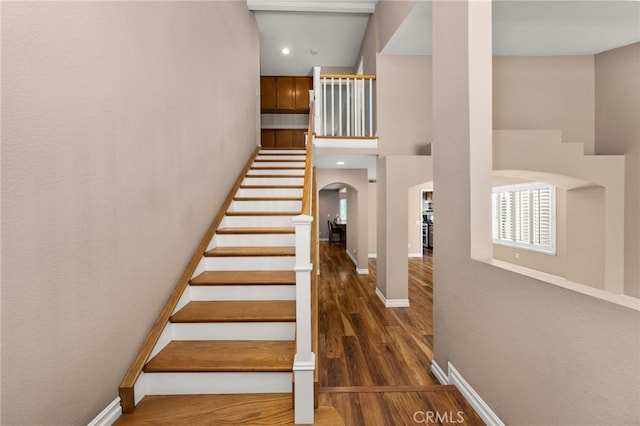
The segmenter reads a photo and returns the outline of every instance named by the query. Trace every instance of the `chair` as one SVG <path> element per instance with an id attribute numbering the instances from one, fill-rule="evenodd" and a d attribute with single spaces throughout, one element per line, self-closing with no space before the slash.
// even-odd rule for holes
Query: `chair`
<path id="1" fill-rule="evenodd" d="M 332 221 L 328 220 L 329 234 L 330 232 L 329 238 L 329 242 L 331 243 L 335 241 L 334 235 L 339 237 L 337 242 L 342 243 L 344 240 L 344 230 L 336 226 L 335 225 Z"/>

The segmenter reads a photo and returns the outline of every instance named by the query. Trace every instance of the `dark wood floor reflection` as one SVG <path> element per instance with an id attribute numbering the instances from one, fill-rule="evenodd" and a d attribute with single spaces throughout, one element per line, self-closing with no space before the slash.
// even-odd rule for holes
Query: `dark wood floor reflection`
<path id="1" fill-rule="evenodd" d="M 376 260 L 369 259 L 369 275 L 358 275 L 352 262 L 347 255 L 343 245 L 320 242 L 319 311 L 319 364 L 320 404 L 335 406 L 343 417 L 346 425 L 377 425 L 444 424 L 442 419 L 460 413 L 460 417 L 449 419 L 451 424 L 479 425 L 483 423 L 454 386 L 441 386 L 430 371 L 433 354 L 432 299 L 432 261 L 430 255 L 408 259 L 410 308 L 385 308 L 376 295 Z M 436 413 L 440 413 L 440 422 L 429 422 L 430 418 L 436 419 Z"/>

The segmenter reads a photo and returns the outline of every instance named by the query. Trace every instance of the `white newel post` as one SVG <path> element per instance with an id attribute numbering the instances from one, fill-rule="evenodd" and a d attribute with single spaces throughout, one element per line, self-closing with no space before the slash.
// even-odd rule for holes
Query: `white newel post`
<path id="1" fill-rule="evenodd" d="M 295 424 L 314 424 L 314 383 L 315 355 L 312 351 L 311 304 L 311 277 L 312 265 L 310 260 L 311 252 L 311 228 L 313 217 L 306 215 L 300 215 L 293 218 L 293 222 L 295 229 L 295 238 L 296 250 L 294 270 L 296 274 L 296 351 L 293 368 L 295 385 L 294 390 L 295 418 Z"/>
<path id="2" fill-rule="evenodd" d="M 321 71 L 321 67 L 315 66 L 313 69 L 313 77 L 314 99 L 315 102 L 314 107 L 314 133 L 321 135 L 322 133 L 322 108 L 324 102 L 322 90 L 322 84 L 320 76 Z"/>

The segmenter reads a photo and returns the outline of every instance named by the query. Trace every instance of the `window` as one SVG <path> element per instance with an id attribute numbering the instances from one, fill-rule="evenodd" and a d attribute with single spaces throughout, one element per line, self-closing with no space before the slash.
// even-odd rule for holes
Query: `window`
<path id="1" fill-rule="evenodd" d="M 555 255 L 556 251 L 555 236 L 555 187 L 550 185 L 536 182 L 528 184 L 494 187 L 492 195 L 492 234 L 494 243 Z"/>
<path id="2" fill-rule="evenodd" d="M 342 198 L 339 202 L 340 214 L 340 222 L 342 223 L 346 223 L 347 219 L 347 200 L 346 198 Z"/>

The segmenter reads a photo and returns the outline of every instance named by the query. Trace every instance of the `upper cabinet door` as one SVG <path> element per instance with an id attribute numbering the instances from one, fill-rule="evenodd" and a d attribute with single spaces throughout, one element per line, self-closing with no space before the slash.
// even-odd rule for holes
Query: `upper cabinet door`
<path id="1" fill-rule="evenodd" d="M 283 77 L 261 76 L 261 109 L 263 113 L 309 113 L 309 91 L 312 87 L 312 77 Z"/>
<path id="2" fill-rule="evenodd" d="M 292 77 L 279 77 L 277 80 L 277 109 L 283 110 L 291 109 L 295 109 L 295 79 Z"/>
<path id="3" fill-rule="evenodd" d="M 295 100 L 295 110 L 309 110 L 309 90 L 311 90 L 312 84 L 312 79 L 308 77 L 299 77 L 295 79 L 295 89 L 296 93 Z"/>
<path id="4" fill-rule="evenodd" d="M 277 100 L 276 93 L 277 81 L 276 77 L 261 77 L 261 109 L 266 110 L 273 109 L 277 109 Z"/>

